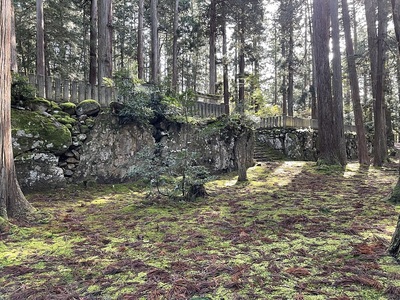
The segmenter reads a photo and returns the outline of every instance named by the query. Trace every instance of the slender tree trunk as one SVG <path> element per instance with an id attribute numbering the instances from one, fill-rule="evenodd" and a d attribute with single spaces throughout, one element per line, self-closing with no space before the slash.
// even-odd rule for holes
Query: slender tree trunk
<path id="1" fill-rule="evenodd" d="M 113 47 L 112 42 L 112 0 L 99 0 L 98 5 L 98 25 L 99 29 L 98 33 L 99 37 L 99 64 L 98 73 L 99 89 L 103 83 L 103 78 L 112 78 L 112 71 L 113 67 L 112 52 Z"/>
<path id="2" fill-rule="evenodd" d="M 210 20 L 209 31 L 210 29 L 209 38 L 209 94 L 215 94 L 216 80 L 216 31 L 217 27 L 216 4 L 216 0 L 211 0 L 210 9 Z"/>
<path id="3" fill-rule="evenodd" d="M 89 51 L 90 55 L 89 70 L 89 82 L 92 89 L 90 94 L 94 95 L 94 91 L 97 80 L 97 54 L 98 46 L 97 48 L 98 36 L 98 23 L 97 25 L 98 17 L 98 9 L 97 0 L 91 0 L 90 24 L 90 40 Z"/>
<path id="4" fill-rule="evenodd" d="M 277 105 L 278 101 L 278 58 L 277 60 L 278 52 L 278 41 L 277 28 L 277 24 L 275 24 L 274 29 L 274 100 L 273 104 L 276 105 Z"/>
<path id="5" fill-rule="evenodd" d="M 376 68 L 377 60 L 377 37 L 376 24 L 377 20 L 376 13 L 376 6 L 374 0 L 365 0 L 365 9 L 367 24 L 368 41 L 368 45 L 370 60 L 370 66 L 371 70 L 370 70 L 372 93 L 374 101 L 376 98 L 376 84 L 377 66 Z M 384 0 L 378 0 L 381 1 L 386 1 Z"/>
<path id="6" fill-rule="evenodd" d="M 245 102 L 244 104 L 245 98 L 245 52 L 244 54 L 245 40 L 244 34 L 245 26 L 244 15 L 242 12 L 241 17 L 239 29 L 240 40 L 239 51 L 239 91 L 238 108 L 238 112 L 242 115 L 244 115 L 245 109 Z"/>
<path id="7" fill-rule="evenodd" d="M 17 218 L 28 218 L 34 209 L 26 200 L 19 186 L 16 175 L 13 155 L 11 131 L 11 53 L 11 0 L 0 0 L 0 41 L 1 39 L 0 48 L 0 77 L 0 217 L 7 219 L 8 217 Z"/>
<path id="8" fill-rule="evenodd" d="M 288 94 L 287 81 L 286 73 L 285 71 L 282 77 L 281 91 L 282 93 L 282 107 L 283 115 L 286 116 L 288 115 L 287 102 L 288 102 L 287 99 Z M 282 38 L 281 41 L 281 54 L 283 59 L 286 59 L 286 54 L 287 56 L 286 49 L 286 42 L 284 38 Z M 284 32 L 281 34 L 285 34 Z"/>
<path id="9" fill-rule="evenodd" d="M 156 85 L 160 84 L 159 83 L 159 52 L 158 29 L 158 0 L 151 0 L 151 82 Z"/>
<path id="10" fill-rule="evenodd" d="M 346 53 L 348 69 L 349 78 L 351 90 L 351 95 L 353 106 L 355 121 L 357 137 L 357 141 L 358 157 L 360 164 L 365 165 L 369 165 L 370 163 L 369 157 L 363 117 L 363 113 L 361 104 L 360 91 L 357 72 L 356 65 L 356 61 L 354 51 L 353 42 L 351 36 L 350 22 L 350 18 L 347 0 L 342 0 L 342 6 L 343 24 L 345 36 L 346 44 Z"/>
<path id="11" fill-rule="evenodd" d="M 179 92 L 178 91 L 178 36 L 179 6 L 179 0 L 175 0 L 174 16 L 173 29 L 173 49 L 172 70 L 172 91 L 175 93 Z"/>
<path id="12" fill-rule="evenodd" d="M 331 25 L 332 31 L 331 30 L 333 55 L 332 64 L 333 75 L 332 80 L 333 103 L 332 104 L 333 122 L 335 130 L 333 133 L 337 135 L 336 139 L 339 143 L 338 152 L 339 160 L 341 165 L 345 165 L 347 163 L 346 144 L 344 133 L 343 106 L 343 99 L 342 76 L 341 54 L 340 47 L 340 34 L 338 10 L 338 0 L 329 0 L 330 6 Z"/>
<path id="13" fill-rule="evenodd" d="M 294 94 L 293 96 L 294 90 L 294 61 L 293 63 L 294 57 L 294 36 L 293 38 L 294 32 L 293 23 L 294 13 L 293 0 L 289 0 L 289 10 L 291 11 L 290 16 L 290 20 L 288 20 L 289 24 L 288 27 L 289 40 L 288 45 L 288 57 L 287 59 L 288 63 L 287 68 L 288 66 L 288 81 L 287 102 L 287 108 L 288 116 L 293 116 Z"/>
<path id="14" fill-rule="evenodd" d="M 229 97 L 229 88 L 228 67 L 228 63 L 227 42 L 226 21 L 226 5 L 225 1 L 227 0 L 222 0 L 222 28 L 223 48 L 222 50 L 223 52 L 223 96 L 224 100 L 225 114 L 228 115 L 230 114 Z"/>
<path id="15" fill-rule="evenodd" d="M 143 42 L 143 26 L 144 6 L 144 0 L 139 0 L 138 9 L 138 35 L 137 40 L 138 38 L 137 50 L 137 54 L 138 74 L 138 78 L 142 80 L 144 79 L 144 68 L 143 47 L 144 49 Z"/>
<path id="16" fill-rule="evenodd" d="M 314 35 L 312 23 L 312 22 L 311 18 L 309 24 L 309 28 L 311 43 L 311 47 L 312 57 L 311 61 L 312 67 L 312 73 L 311 82 L 309 90 L 311 95 L 311 118 L 314 119 L 318 119 L 318 110 L 316 92 L 316 71 L 315 56 Z M 309 0 L 307 0 L 307 7 L 308 15 L 311 16 L 313 15 L 312 8 L 312 4 L 309 3 Z"/>
<path id="17" fill-rule="evenodd" d="M 37 34 L 36 32 L 37 38 L 36 43 L 36 73 L 38 76 L 39 83 L 38 86 L 38 93 L 40 97 L 45 97 L 45 87 L 44 80 L 46 72 L 45 71 L 45 56 L 44 33 L 44 28 L 43 5 L 43 0 L 36 0 L 36 28 Z"/>

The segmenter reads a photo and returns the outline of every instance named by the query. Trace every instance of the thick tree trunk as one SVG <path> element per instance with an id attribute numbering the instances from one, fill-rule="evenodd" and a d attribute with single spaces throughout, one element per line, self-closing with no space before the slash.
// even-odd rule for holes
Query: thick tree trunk
<path id="1" fill-rule="evenodd" d="M 112 78 L 112 62 L 113 64 L 112 57 L 112 18 L 112 0 L 99 0 L 98 5 L 98 25 L 99 29 L 98 33 L 99 37 L 99 64 L 98 73 L 99 89 L 103 83 L 103 78 Z"/>
<path id="2" fill-rule="evenodd" d="M 333 131 L 339 130 L 335 126 L 334 120 L 338 118 L 337 113 L 337 109 L 333 107 L 334 103 L 332 98 L 331 81 L 329 58 L 330 24 L 329 0 L 315 0 L 313 4 L 313 16 L 314 52 L 316 68 L 316 80 L 318 108 L 318 140 L 319 162 L 326 164 L 344 164 L 341 148 L 342 144 L 338 138 L 340 135 Z"/>
<path id="3" fill-rule="evenodd" d="M 98 42 L 98 23 L 97 25 L 98 17 L 98 9 L 97 0 L 91 0 L 90 24 L 90 46 L 89 53 L 90 51 L 89 74 L 89 83 L 91 84 L 92 88 L 91 94 L 93 95 L 95 86 L 97 82 L 97 54 L 98 46 L 97 48 Z"/>
<path id="4" fill-rule="evenodd" d="M 39 77 L 37 78 L 43 82 L 38 86 L 42 89 L 37 90 L 40 97 L 45 97 L 45 86 L 44 82 L 45 72 L 45 55 L 44 32 L 44 28 L 43 5 L 43 0 L 36 0 L 36 36 L 37 34 L 36 41 L 36 73 Z"/>
<path id="5" fill-rule="evenodd" d="M 235 154 L 237 163 L 238 173 L 238 180 L 239 182 L 246 181 L 248 180 L 247 175 L 247 171 L 249 159 L 251 143 L 252 136 L 245 130 L 239 134 L 236 141 L 235 150 Z"/>
<path id="6" fill-rule="evenodd" d="M 210 9 L 209 38 L 209 93 L 211 94 L 215 94 L 216 80 L 216 31 L 217 27 L 216 4 L 216 0 L 211 0 Z"/>
<path id="7" fill-rule="evenodd" d="M 150 6 L 151 12 L 151 82 L 156 85 L 160 84 L 159 83 L 159 52 L 158 29 L 158 0 L 151 0 L 151 8 Z"/>
<path id="8" fill-rule="evenodd" d="M 11 71 L 10 67 L 11 59 L 11 0 L 0 0 L 0 41 L 1 39 L 0 48 L 0 77 L 0 217 L 5 218 L 11 217 L 16 218 L 27 218 L 34 209 L 26 200 L 18 184 L 16 174 L 14 163 L 12 146 L 11 129 Z"/>
<path id="9" fill-rule="evenodd" d="M 353 106 L 355 121 L 357 136 L 357 141 L 358 157 L 360 164 L 365 165 L 369 165 L 370 163 L 366 138 L 361 102 L 359 85 L 357 72 L 356 67 L 356 63 L 354 51 L 353 42 L 351 36 L 350 21 L 350 17 L 349 13 L 347 0 L 342 0 L 342 4 L 343 24 L 345 36 L 346 44 L 346 50 L 348 70 L 350 84 L 351 90 L 351 95 Z"/>
<path id="10" fill-rule="evenodd" d="M 400 258 L 400 215 L 397 222 L 397 225 L 391 241 L 390 245 L 388 249 L 388 253 L 390 254 L 394 257 L 399 260 Z M 399 188 L 399 182 L 397 185 L 397 188 Z M 400 195 L 397 195 L 397 199 L 399 196 Z"/>
<path id="11" fill-rule="evenodd" d="M 385 72 L 386 50 L 385 41 L 387 33 L 387 0 L 380 0 L 378 3 L 378 37 L 376 69 L 376 96 L 374 108 L 374 166 L 382 166 L 387 158 L 387 141 L 385 113 L 385 97 L 384 93 L 385 79 Z"/>

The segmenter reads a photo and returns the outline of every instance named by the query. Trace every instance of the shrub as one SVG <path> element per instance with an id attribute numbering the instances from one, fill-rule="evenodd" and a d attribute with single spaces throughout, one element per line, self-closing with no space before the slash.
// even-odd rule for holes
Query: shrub
<path id="1" fill-rule="evenodd" d="M 27 78 L 15 73 L 14 72 L 12 76 L 11 95 L 11 104 L 15 106 L 23 106 L 28 102 L 33 101 L 35 98 L 36 90 L 34 86 L 33 86 L 29 83 Z"/>
<path id="2" fill-rule="evenodd" d="M 146 148 L 139 152 L 136 157 L 136 164 L 130 168 L 130 176 L 143 179 L 147 183 L 150 195 L 154 194 L 168 197 L 169 199 L 192 200 L 198 197 L 202 197 L 206 195 L 204 184 L 211 180 L 209 172 L 205 167 L 197 164 L 197 154 L 186 149 L 176 150 L 170 150 L 159 143 L 153 148 Z"/>

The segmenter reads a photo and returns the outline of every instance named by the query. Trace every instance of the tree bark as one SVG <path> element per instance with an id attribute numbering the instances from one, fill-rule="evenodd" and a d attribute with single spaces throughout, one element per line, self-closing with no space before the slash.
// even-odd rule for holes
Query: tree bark
<path id="1" fill-rule="evenodd" d="M 338 138 L 340 134 L 337 134 L 334 120 L 337 118 L 337 110 L 333 106 L 330 69 L 329 58 L 330 23 L 329 0 L 315 0 L 313 4 L 313 21 L 314 51 L 316 70 L 316 86 L 318 106 L 318 139 L 319 163 L 330 164 L 344 164 L 342 155 L 341 142 Z"/>
<path id="2" fill-rule="evenodd" d="M 17 49 L 16 44 L 16 36 L 15 19 L 14 6 L 12 2 L 11 4 L 11 19 L 12 17 L 11 24 L 11 70 L 13 73 L 17 73 L 18 71 Z"/>
<path id="3" fill-rule="evenodd" d="M 144 49 L 143 42 L 143 26 L 144 6 L 144 0 L 139 0 L 138 7 L 138 35 L 137 40 L 138 38 L 137 45 L 137 54 L 138 74 L 138 78 L 142 80 L 144 79 L 144 68 L 143 47 Z"/>
<path id="4" fill-rule="evenodd" d="M 209 94 L 215 94 L 216 80 L 216 31 L 217 27 L 216 8 L 216 0 L 211 0 L 210 8 L 209 37 Z"/>
<path id="5" fill-rule="evenodd" d="M 288 89 L 287 86 L 287 79 L 285 71 L 282 77 L 281 89 L 282 95 L 282 108 L 283 116 L 287 116 L 288 115 L 287 102 Z M 286 57 L 286 42 L 284 38 L 282 38 L 281 41 L 281 54 L 283 59 L 287 58 Z M 283 33 L 281 34 L 286 34 L 284 33 Z"/>
<path id="6" fill-rule="evenodd" d="M 378 3 L 378 18 L 377 55 L 376 60 L 376 86 L 375 84 L 376 92 L 376 96 L 374 108 L 374 166 L 382 166 L 387 158 L 387 141 L 385 113 L 385 96 L 384 92 L 385 80 L 385 72 L 386 50 L 385 41 L 387 33 L 387 1 L 381 0 Z"/>
<path id="7" fill-rule="evenodd" d="M 362 106 L 361 105 L 360 91 L 356 66 L 356 63 L 352 38 L 351 37 L 351 31 L 350 18 L 347 0 L 342 0 L 342 6 L 343 24 L 345 36 L 346 44 L 346 54 L 348 69 L 349 78 L 351 90 L 351 95 L 353 106 L 355 121 L 357 137 L 358 161 L 363 165 L 369 165 L 370 163 L 364 125 Z"/>
<path id="8" fill-rule="evenodd" d="M 1 39 L 0 48 L 0 77 L 0 217 L 7 219 L 8 217 L 17 218 L 27 218 L 34 209 L 26 200 L 20 188 L 17 180 L 14 162 L 12 146 L 11 127 L 11 70 L 10 66 L 11 62 L 11 0 L 0 0 L 0 41 Z"/>
<path id="9" fill-rule="evenodd" d="M 172 91 L 175 93 L 179 92 L 178 91 L 178 40 L 179 10 L 179 0 L 175 0 L 174 16 L 173 27 L 173 48 L 172 69 Z"/>
<path id="10" fill-rule="evenodd" d="M 229 97 L 229 88 L 228 67 L 228 61 L 227 42 L 226 21 L 227 16 L 226 15 L 226 0 L 222 0 L 222 28 L 223 48 L 222 50 L 223 52 L 223 96 L 224 100 L 225 114 L 228 115 L 230 114 Z"/>
<path id="11" fill-rule="evenodd" d="M 43 5 L 43 0 L 36 0 L 36 28 L 37 34 L 36 32 L 37 37 L 36 44 L 36 74 L 40 77 L 38 77 L 40 81 L 38 87 L 38 93 L 40 97 L 45 97 L 45 86 L 44 82 L 45 72 L 45 56 L 44 33 L 44 28 Z"/>
<path id="12" fill-rule="evenodd" d="M 289 3 L 290 17 L 288 21 L 289 22 L 288 29 L 289 38 L 288 45 L 288 57 L 287 59 L 288 63 L 287 68 L 288 66 L 288 80 L 287 101 L 287 112 L 288 116 L 293 116 L 294 94 L 293 96 L 294 90 L 294 61 L 293 63 L 294 57 L 294 28 L 293 24 L 294 20 L 294 13 L 293 0 L 289 0 Z"/>
<path id="13" fill-rule="evenodd" d="M 238 111 L 240 115 L 244 115 L 245 109 L 245 102 L 244 104 L 245 98 L 245 50 L 244 52 L 245 44 L 245 39 L 244 35 L 245 31 L 245 23 L 244 8 L 244 4 L 242 4 L 242 12 L 240 16 L 240 20 L 238 28 L 239 34 L 240 43 L 239 44 L 239 78 L 238 82 L 239 86 Z"/>
<path id="14" fill-rule="evenodd" d="M 89 47 L 90 47 L 89 51 L 90 55 L 89 70 L 89 82 L 92 88 L 91 94 L 94 95 L 94 89 L 97 82 L 97 56 L 98 46 L 97 48 L 98 42 L 98 9 L 97 0 L 91 0 L 90 24 L 90 43 Z"/>
<path id="15" fill-rule="evenodd" d="M 391 0 L 392 10 L 392 15 L 395 31 L 396 39 L 399 53 L 400 55 L 400 4 L 399 2 L 395 0 Z"/>
<path id="16" fill-rule="evenodd" d="M 160 84 L 159 83 L 159 52 L 158 29 L 158 0 L 151 0 L 151 82 L 156 85 Z"/>
<path id="17" fill-rule="evenodd" d="M 330 0 L 330 9 L 332 48 L 333 53 L 332 64 L 333 75 L 332 76 L 332 106 L 333 122 L 335 130 L 333 133 L 337 135 L 335 140 L 339 142 L 338 152 L 337 150 L 339 160 L 341 165 L 345 165 L 347 163 L 346 144 L 344 133 L 343 103 L 342 70 L 340 44 L 340 34 L 338 10 L 338 0 Z"/>
<path id="18" fill-rule="evenodd" d="M 99 63 L 98 74 L 99 88 L 103 85 L 103 78 L 112 78 L 113 63 L 112 58 L 112 35 L 113 37 L 112 28 L 112 0 L 99 0 L 98 5 L 98 23 L 99 31 L 98 29 L 99 43 L 100 47 L 99 48 Z"/>

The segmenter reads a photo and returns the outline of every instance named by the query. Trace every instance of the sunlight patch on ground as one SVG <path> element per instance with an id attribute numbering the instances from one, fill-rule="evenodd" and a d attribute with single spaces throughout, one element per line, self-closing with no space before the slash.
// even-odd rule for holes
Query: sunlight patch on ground
<path id="1" fill-rule="evenodd" d="M 360 173 L 360 164 L 358 163 L 348 163 L 346 166 L 346 168 L 343 176 L 345 177 L 343 178 L 350 178 L 355 176 L 356 175 Z"/>
<path id="2" fill-rule="evenodd" d="M 280 166 L 275 169 L 272 174 L 280 178 L 279 182 L 276 184 L 281 187 L 290 184 L 295 177 L 303 171 L 303 168 L 306 164 L 306 162 L 296 161 L 288 161 L 286 162 L 285 162 Z"/>

